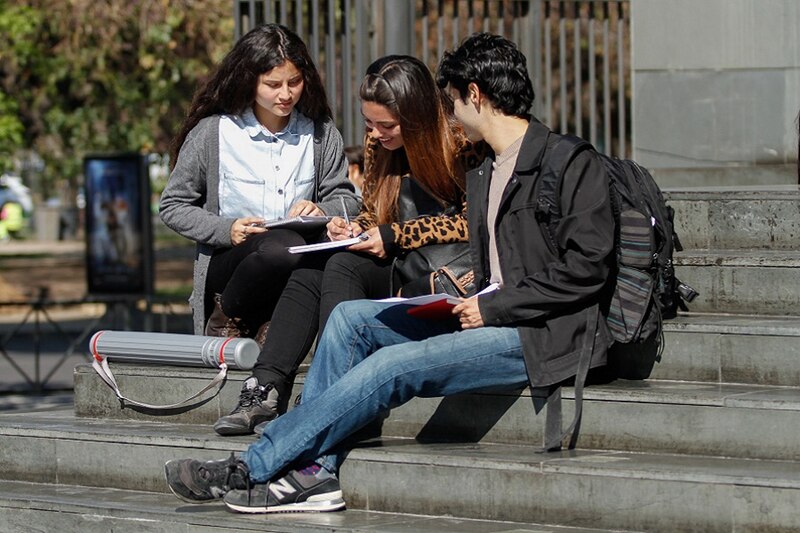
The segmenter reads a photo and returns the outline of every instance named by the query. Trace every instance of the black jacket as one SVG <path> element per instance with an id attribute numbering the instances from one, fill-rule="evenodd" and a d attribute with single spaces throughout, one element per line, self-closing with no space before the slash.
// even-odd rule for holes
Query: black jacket
<path id="1" fill-rule="evenodd" d="M 535 218 L 538 190 L 538 175 L 547 146 L 552 146 L 558 136 L 535 119 L 526 131 L 514 171 L 502 196 L 496 223 L 495 234 L 504 284 L 500 290 L 479 296 L 479 307 L 486 326 L 516 326 L 520 335 L 529 379 L 532 386 L 539 387 L 558 383 L 575 375 L 580 354 L 585 342 L 590 321 L 597 321 L 592 367 L 605 364 L 607 348 L 611 338 L 600 310 L 607 305 L 609 272 L 613 263 L 615 225 L 610 201 L 608 179 L 602 163 L 593 151 L 585 151 L 578 155 L 565 172 L 560 194 L 562 215 L 555 234 L 559 253 L 548 240 L 546 229 Z M 480 167 L 467 174 L 468 219 L 472 257 L 479 289 L 486 286 L 489 278 L 487 210 L 489 185 L 493 161 L 488 157 Z"/>

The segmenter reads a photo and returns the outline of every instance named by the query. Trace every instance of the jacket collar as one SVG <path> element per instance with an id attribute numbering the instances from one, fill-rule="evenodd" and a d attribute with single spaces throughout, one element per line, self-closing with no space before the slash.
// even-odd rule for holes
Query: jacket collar
<path id="1" fill-rule="evenodd" d="M 550 130 L 534 117 L 529 124 L 523 139 L 522 146 L 516 162 L 514 172 L 521 174 L 527 174 L 531 173 L 540 167 L 542 162 Z"/>
<path id="2" fill-rule="evenodd" d="M 241 118 L 245 130 L 253 139 L 262 134 L 268 137 L 277 137 L 287 135 L 298 135 L 298 111 L 295 109 L 292 110 L 288 124 L 283 130 L 274 134 L 261 124 L 256 117 L 252 108 L 248 108 L 242 113 Z"/>

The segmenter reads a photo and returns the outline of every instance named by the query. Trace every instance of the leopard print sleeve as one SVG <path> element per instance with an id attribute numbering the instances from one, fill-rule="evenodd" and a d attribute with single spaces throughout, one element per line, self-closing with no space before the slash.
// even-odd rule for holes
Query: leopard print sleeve
<path id="1" fill-rule="evenodd" d="M 365 231 L 377 225 L 375 214 L 362 209 L 362 211 L 356 216 L 351 221 L 356 223 Z"/>
<path id="2" fill-rule="evenodd" d="M 398 248 L 408 251 L 433 243 L 443 243 L 464 242 L 468 240 L 468 232 L 465 206 L 461 212 L 453 215 L 422 216 L 403 223 L 391 223 L 391 230 L 394 236 L 394 245 Z"/>
<path id="3" fill-rule="evenodd" d="M 394 246 L 403 250 L 412 250 L 428 244 L 439 243 L 466 242 L 469 237 L 466 215 L 466 203 L 463 198 L 460 204 L 464 206 L 460 213 L 454 215 L 424 216 L 402 223 L 394 223 L 390 225 L 394 238 Z M 476 143 L 465 142 L 458 154 L 464 169 L 469 170 L 480 165 L 485 158 L 490 155 L 492 149 L 483 141 Z"/>

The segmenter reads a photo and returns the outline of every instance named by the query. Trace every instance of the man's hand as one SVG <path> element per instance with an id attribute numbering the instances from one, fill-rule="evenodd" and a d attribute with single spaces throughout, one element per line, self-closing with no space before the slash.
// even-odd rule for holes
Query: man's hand
<path id="1" fill-rule="evenodd" d="M 244 242 L 247 238 L 257 234 L 263 233 L 268 230 L 265 228 L 253 226 L 253 224 L 263 223 L 264 219 L 260 217 L 244 217 L 235 220 L 231 227 L 230 233 L 233 246 L 236 246 Z"/>
<path id="2" fill-rule="evenodd" d="M 464 300 L 459 304 L 454 307 L 452 311 L 454 315 L 458 315 L 462 329 L 473 329 L 483 327 L 484 323 L 479 309 L 477 296 L 472 297 Z"/>
<path id="3" fill-rule="evenodd" d="M 379 258 L 384 259 L 388 257 L 387 253 L 385 252 L 383 242 L 378 227 L 373 227 L 366 231 L 361 237 L 363 240 L 356 244 L 349 246 L 347 250 L 367 253 L 375 256 Z"/>
<path id="4" fill-rule="evenodd" d="M 324 212 L 314 203 L 308 200 L 300 200 L 293 205 L 289 210 L 288 215 L 289 218 L 299 216 L 323 216 Z"/>

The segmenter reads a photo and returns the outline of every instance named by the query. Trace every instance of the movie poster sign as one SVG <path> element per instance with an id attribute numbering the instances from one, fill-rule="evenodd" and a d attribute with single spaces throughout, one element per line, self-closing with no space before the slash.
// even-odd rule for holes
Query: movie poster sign
<path id="1" fill-rule="evenodd" d="M 84 158 L 84 168 L 86 203 L 86 255 L 88 294 L 93 297 L 145 296 L 152 293 L 153 278 L 152 257 L 152 237 L 150 219 L 150 191 L 149 178 L 145 157 L 135 154 L 91 155 Z"/>

